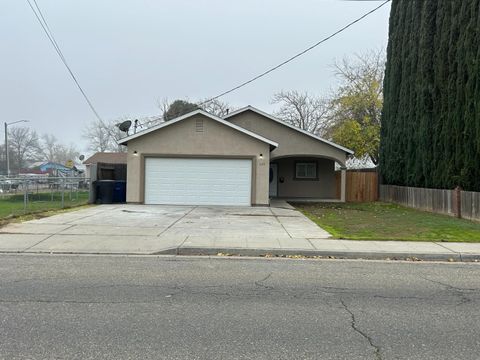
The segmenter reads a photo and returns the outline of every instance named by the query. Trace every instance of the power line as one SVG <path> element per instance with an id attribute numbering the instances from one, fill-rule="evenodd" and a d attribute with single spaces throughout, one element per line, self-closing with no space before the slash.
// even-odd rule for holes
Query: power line
<path id="1" fill-rule="evenodd" d="M 373 13 L 377 11 L 392 0 L 387 0 L 375 8 L 366 13 L 360 17 L 344 26 L 330 35 L 314 44 L 277 65 L 246 81 L 234 87 L 229 90 L 223 92 L 218 95 L 208 99 L 198 104 L 199 107 L 230 93 L 235 91 L 263 77 L 272 72 L 285 65 L 308 52 L 346 30 L 355 24 L 359 22 Z M 152 123 L 157 122 L 157 120 L 152 120 L 138 125 L 144 127 Z"/>
<path id="2" fill-rule="evenodd" d="M 237 90 L 261 78 L 283 66 L 317 47 L 318 46 L 334 37 L 365 18 L 378 10 L 391 1 L 392 0 L 385 0 L 382 4 L 371 10 L 355 20 L 349 23 L 343 27 L 332 34 L 321 40 L 304 50 L 298 53 L 277 65 L 246 81 L 238 85 L 211 98 L 204 101 L 197 105 L 201 106 L 205 104 Z"/>
<path id="3" fill-rule="evenodd" d="M 53 34 L 50 29 L 46 20 L 36 0 L 33 1 L 37 10 L 36 11 L 30 0 L 26 0 L 31 9 L 35 15 L 37 19 L 56 52 L 65 66 L 76 85 L 85 99 L 88 105 L 96 117 L 104 127 L 108 128 L 107 127 L 99 115 L 86 93 L 80 85 L 78 80 L 68 64 Z"/>
<path id="4" fill-rule="evenodd" d="M 48 31 L 47 35 L 52 42 L 53 46 L 54 44 L 55 49 L 60 56 L 61 56 L 62 60 L 65 60 L 65 58 L 62 53 L 60 48 L 57 43 L 55 38 L 54 38 L 47 22 L 36 0 L 33 0 L 33 1 L 38 12 L 43 22 L 43 23 Z"/>

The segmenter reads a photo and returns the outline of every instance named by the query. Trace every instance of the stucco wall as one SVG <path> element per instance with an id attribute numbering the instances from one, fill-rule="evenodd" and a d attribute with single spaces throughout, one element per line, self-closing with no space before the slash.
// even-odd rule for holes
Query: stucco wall
<path id="1" fill-rule="evenodd" d="M 196 157 L 234 157 L 251 158 L 253 163 L 252 180 L 252 205 L 269 205 L 268 193 L 269 181 L 269 160 L 270 148 L 268 144 L 219 123 L 202 115 L 197 115 L 190 118 L 132 140 L 128 141 L 127 174 L 127 202 L 144 203 L 144 160 L 146 156 L 161 156 L 168 157 L 173 156 Z M 197 120 L 203 120 L 203 132 L 197 132 Z M 259 159 L 261 153 L 264 159 Z"/>
<path id="2" fill-rule="evenodd" d="M 278 165 L 278 197 L 305 197 L 327 199 L 334 199 L 336 195 L 335 168 L 335 164 L 333 160 L 318 158 L 284 158 L 272 161 Z M 318 180 L 295 179 L 295 162 L 312 161 L 317 163 Z M 283 184 L 280 180 L 283 179 Z"/>
<path id="3" fill-rule="evenodd" d="M 279 145 L 270 155 L 272 160 L 276 158 L 294 155 L 310 156 L 321 156 L 335 160 L 344 167 L 346 159 L 346 154 L 344 150 L 339 149 L 315 139 L 307 135 L 280 124 L 252 111 L 246 111 L 227 119 L 228 121 L 254 132 L 278 143 Z"/>

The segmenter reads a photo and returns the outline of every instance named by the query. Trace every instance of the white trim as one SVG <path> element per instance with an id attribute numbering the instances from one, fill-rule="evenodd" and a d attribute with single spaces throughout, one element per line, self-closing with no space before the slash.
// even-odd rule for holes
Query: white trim
<path id="1" fill-rule="evenodd" d="M 252 106 L 249 105 L 245 107 L 232 112 L 224 118 L 227 119 L 234 116 L 249 110 L 254 112 L 276 122 L 313 138 L 334 147 L 346 152 L 346 153 L 353 154 L 355 153 L 351 150 L 342 146 L 322 138 L 311 133 L 307 131 L 294 126 L 287 123 L 275 117 Z"/>
<path id="2" fill-rule="evenodd" d="M 128 136 L 118 140 L 117 143 L 120 145 L 125 145 L 129 141 L 155 131 L 171 125 L 196 115 L 202 115 L 207 117 L 224 125 L 234 129 L 247 135 L 270 145 L 275 148 L 278 147 L 278 143 L 261 136 L 243 128 L 230 122 L 209 113 L 203 110 L 198 109 L 176 118 L 165 122 L 155 126 L 132 135 Z"/>

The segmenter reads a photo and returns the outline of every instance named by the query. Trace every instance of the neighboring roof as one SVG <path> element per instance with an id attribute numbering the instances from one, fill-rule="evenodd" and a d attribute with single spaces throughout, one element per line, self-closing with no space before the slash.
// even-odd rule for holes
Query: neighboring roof
<path id="1" fill-rule="evenodd" d="M 83 164 L 87 164 L 87 165 L 100 163 L 115 164 L 126 164 L 127 162 L 127 153 L 123 152 L 98 152 L 93 155 L 84 161 L 83 160 Z"/>
<path id="2" fill-rule="evenodd" d="M 38 161 L 34 162 L 27 167 L 30 168 L 40 167 L 40 166 L 45 164 L 47 162 L 43 161 Z"/>
<path id="3" fill-rule="evenodd" d="M 245 107 L 232 112 L 225 116 L 225 119 L 235 116 L 246 111 L 251 111 L 256 113 L 278 123 L 297 131 L 302 133 L 306 135 L 329 145 L 344 151 L 349 154 L 353 154 L 355 153 L 351 150 L 342 146 L 322 138 L 302 129 L 298 128 L 283 121 L 275 117 L 252 106 L 249 105 Z"/>
<path id="4" fill-rule="evenodd" d="M 181 121 L 189 118 L 196 115 L 202 115 L 207 117 L 213 120 L 226 126 L 234 129 L 249 136 L 268 144 L 274 148 L 278 147 L 278 143 L 261 136 L 225 120 L 207 112 L 203 110 L 199 109 L 160 124 L 132 135 L 126 137 L 119 140 L 117 144 L 123 145 L 127 144 L 131 140 L 142 136 L 152 132 L 169 126 Z"/>

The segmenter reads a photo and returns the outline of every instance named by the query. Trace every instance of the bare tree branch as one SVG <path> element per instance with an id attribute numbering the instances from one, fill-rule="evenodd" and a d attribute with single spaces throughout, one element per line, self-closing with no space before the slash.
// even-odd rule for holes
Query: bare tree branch
<path id="1" fill-rule="evenodd" d="M 284 91 L 274 94 L 272 101 L 273 104 L 281 104 L 280 108 L 274 113 L 276 117 L 294 126 L 320 136 L 323 136 L 326 132 L 329 126 L 329 106 L 328 101 L 322 98 L 313 96 L 305 92 L 303 93 L 294 90 L 290 91 Z"/>
<path id="2" fill-rule="evenodd" d="M 117 144 L 117 140 L 118 140 L 126 135 L 119 130 L 116 124 L 125 120 L 126 119 L 120 119 L 114 120 L 107 123 L 103 123 L 97 120 L 92 122 L 85 130 L 82 136 L 89 142 L 88 149 L 95 152 L 103 152 L 107 151 L 120 152 L 125 152 L 125 147 Z"/>
<path id="3" fill-rule="evenodd" d="M 203 105 L 202 104 L 202 109 L 209 113 L 210 113 L 221 118 L 224 118 L 230 112 L 234 111 L 236 109 L 235 108 L 226 102 L 224 102 L 218 99 L 214 99 L 214 100 L 208 102 Z M 204 102 L 209 99 L 203 99 L 205 100 L 200 100 L 196 103 L 200 104 Z"/>
<path id="4" fill-rule="evenodd" d="M 60 163 L 64 163 L 69 160 L 72 160 L 79 156 L 80 153 L 74 144 L 66 145 L 59 143 L 54 135 L 48 134 L 43 134 L 41 137 L 41 142 L 40 146 L 41 148 L 42 160 Z"/>
<path id="5" fill-rule="evenodd" d="M 41 156 L 41 152 L 38 135 L 35 130 L 27 127 L 13 127 L 9 129 L 9 148 L 11 151 L 11 155 L 12 162 L 11 167 L 15 169 L 19 169 L 25 166 L 27 160 L 37 161 Z"/>

